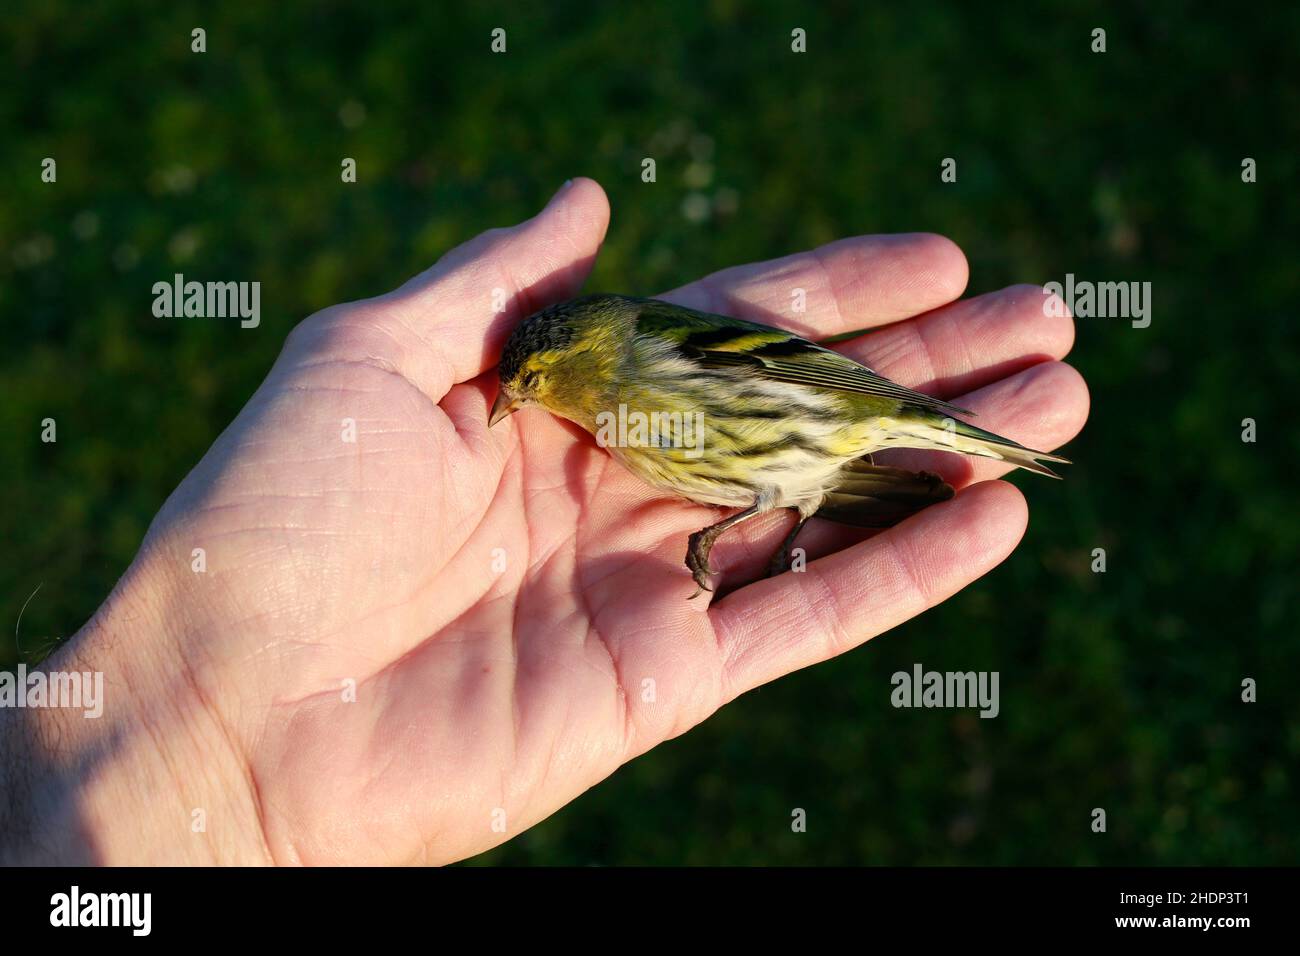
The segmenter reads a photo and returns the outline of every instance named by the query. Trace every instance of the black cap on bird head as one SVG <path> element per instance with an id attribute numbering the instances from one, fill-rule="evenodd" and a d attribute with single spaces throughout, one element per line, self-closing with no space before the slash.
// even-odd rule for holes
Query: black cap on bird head
<path id="1" fill-rule="evenodd" d="M 525 368 L 530 357 L 542 352 L 562 350 L 570 344 L 574 335 L 574 328 L 568 320 L 568 311 L 574 303 L 566 302 L 550 306 L 533 314 L 516 327 L 506 343 L 497 367 L 500 389 L 489 417 L 489 428 L 523 405 L 526 399 L 527 372 Z"/>

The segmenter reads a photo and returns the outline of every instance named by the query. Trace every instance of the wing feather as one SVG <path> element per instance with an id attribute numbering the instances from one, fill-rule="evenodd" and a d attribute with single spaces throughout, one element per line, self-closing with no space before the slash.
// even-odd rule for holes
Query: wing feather
<path id="1" fill-rule="evenodd" d="M 926 410 L 948 414 L 973 415 L 967 410 L 898 384 L 842 354 L 781 329 L 716 314 L 702 312 L 654 300 L 642 300 L 637 322 L 637 334 L 657 337 L 673 343 L 683 355 L 707 368 L 743 367 L 768 380 L 857 393 L 891 399 Z"/>
<path id="2" fill-rule="evenodd" d="M 953 497 L 954 489 L 937 475 L 875 465 L 863 458 L 846 465 L 840 481 L 825 496 L 815 516 L 853 526 L 871 528 L 889 527 L 930 505 Z"/>

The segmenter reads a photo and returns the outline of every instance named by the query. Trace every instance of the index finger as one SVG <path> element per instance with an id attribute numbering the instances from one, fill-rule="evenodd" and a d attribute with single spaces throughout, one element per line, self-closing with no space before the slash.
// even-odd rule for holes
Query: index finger
<path id="1" fill-rule="evenodd" d="M 941 236 L 925 233 L 851 237 L 787 257 L 724 269 L 665 294 L 663 299 L 703 311 L 726 314 L 785 328 L 812 339 L 822 339 L 900 321 L 951 302 L 963 293 L 968 277 L 967 259 L 956 244 Z"/>

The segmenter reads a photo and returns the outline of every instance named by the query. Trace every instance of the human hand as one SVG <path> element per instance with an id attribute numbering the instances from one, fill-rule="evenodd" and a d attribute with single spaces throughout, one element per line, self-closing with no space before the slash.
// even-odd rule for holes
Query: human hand
<path id="1" fill-rule="evenodd" d="M 807 568 L 688 603 L 693 586 L 682 560 L 688 534 L 717 519 L 717 511 L 659 495 L 612 461 L 585 433 L 536 409 L 487 430 L 497 352 L 522 316 L 577 292 L 606 233 L 608 202 L 594 181 L 570 182 L 533 221 L 479 236 L 390 294 L 321 311 L 295 328 L 264 384 L 161 509 L 129 571 L 93 620 L 46 664 L 50 669 L 104 671 L 107 701 L 102 721 L 50 709 L 5 730 L 30 734 L 31 791 L 66 811 L 62 822 L 45 819 L 29 856 L 62 859 L 89 843 L 90 859 L 111 862 L 446 863 L 484 851 L 544 818 L 635 756 L 697 724 L 743 691 L 852 648 L 943 600 L 1006 558 L 1025 530 L 1026 506 L 998 463 L 940 455 L 926 458 L 960 493 L 877 536 L 814 521 L 803 534 Z M 1087 415 L 1087 392 L 1078 374 L 1059 362 L 1073 342 L 1072 320 L 1048 316 L 1041 288 L 1025 285 L 956 303 L 968 276 L 961 251 L 935 235 L 854 238 L 781 260 L 725 270 L 662 297 L 682 304 L 785 326 L 815 339 L 879 325 L 877 333 L 836 346 L 890 378 L 977 411 L 980 425 L 1035 448 L 1053 449 L 1075 435 Z M 721 541 L 710 560 L 728 585 L 758 578 L 789 521 L 776 517 L 747 523 Z M 791 289 L 806 289 L 807 312 L 790 316 Z M 506 311 L 493 312 L 493 289 L 505 290 Z"/>

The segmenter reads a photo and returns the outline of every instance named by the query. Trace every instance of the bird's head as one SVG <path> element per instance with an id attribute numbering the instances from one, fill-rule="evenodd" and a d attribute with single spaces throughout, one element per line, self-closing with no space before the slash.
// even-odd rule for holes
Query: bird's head
<path id="1" fill-rule="evenodd" d="M 531 315 L 515 329 L 504 347 L 498 366 L 500 389 L 489 416 L 489 428 L 520 408 L 536 404 L 564 417 L 582 421 L 581 411 L 609 378 L 616 363 L 621 315 L 625 309 L 619 296 L 594 295 L 555 305 Z"/>

